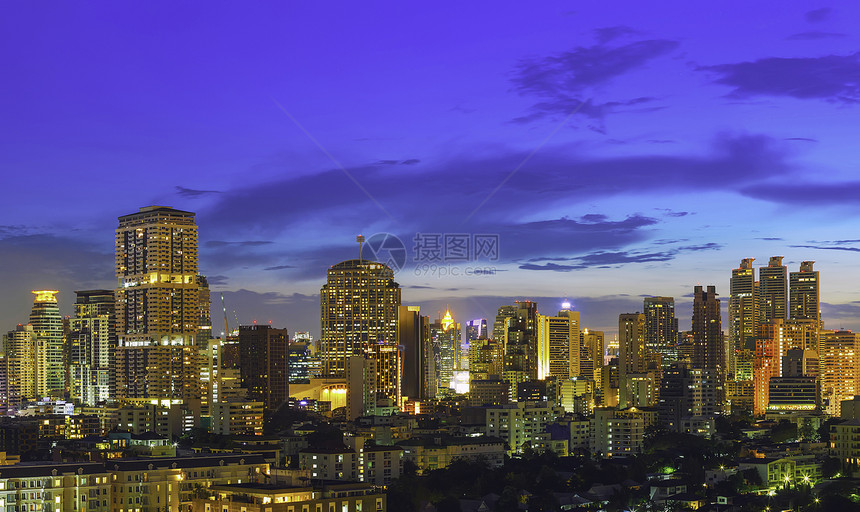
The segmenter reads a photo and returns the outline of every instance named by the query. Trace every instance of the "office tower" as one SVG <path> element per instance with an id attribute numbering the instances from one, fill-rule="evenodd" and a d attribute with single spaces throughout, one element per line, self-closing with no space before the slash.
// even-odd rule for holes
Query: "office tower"
<path id="1" fill-rule="evenodd" d="M 327 281 L 321 290 L 321 329 L 320 356 L 323 362 L 323 374 L 328 377 L 344 377 L 347 358 L 354 355 L 371 356 L 375 345 L 394 345 L 397 341 L 397 317 L 401 299 L 401 289 L 394 279 L 394 272 L 386 265 L 372 261 L 353 259 L 333 265 L 327 272 Z"/>
<path id="2" fill-rule="evenodd" d="M 600 370 L 604 364 L 605 351 L 604 346 L 604 335 L 603 331 L 598 331 L 587 329 L 582 330 L 581 336 L 580 355 L 580 377 L 596 381 L 598 388 L 600 384 Z"/>
<path id="3" fill-rule="evenodd" d="M 817 328 L 821 328 L 819 284 L 819 272 L 813 270 L 814 261 L 803 261 L 800 266 L 800 272 L 790 272 L 789 277 L 790 303 L 790 318 L 795 319 L 806 319 L 815 321 Z"/>
<path id="4" fill-rule="evenodd" d="M 6 379 L 3 392 L 6 398 L 5 410 L 16 410 L 24 402 L 41 398 L 37 393 L 37 365 L 44 367 L 44 351 L 41 352 L 41 362 L 38 361 L 40 355 L 37 349 L 38 342 L 32 326 L 18 324 L 15 330 L 9 332 L 3 336 L 3 350 L 5 357 L 5 367 Z"/>
<path id="5" fill-rule="evenodd" d="M 208 349 L 208 341 L 213 338 L 212 332 L 211 311 L 211 296 L 208 281 L 204 275 L 197 274 L 198 294 L 198 331 L 196 336 L 198 347 L 202 350 Z"/>
<path id="6" fill-rule="evenodd" d="M 786 267 L 782 264 L 783 256 L 771 256 L 768 266 L 759 268 L 759 313 L 760 321 L 764 323 L 779 319 L 787 319 L 788 303 L 787 304 L 788 295 L 787 272 Z"/>
<path id="7" fill-rule="evenodd" d="M 75 314 L 70 321 L 70 330 L 68 342 L 70 350 L 70 393 L 71 399 L 84 405 L 94 406 L 100 402 L 112 400 L 114 396 L 113 370 L 112 365 L 116 342 L 115 317 L 115 299 L 113 290 L 76 291 Z"/>
<path id="8" fill-rule="evenodd" d="M 678 320 L 675 316 L 673 297 L 645 297 L 644 301 L 645 329 L 645 346 L 648 351 L 661 354 L 664 365 L 673 360 L 677 359 L 678 327 Z"/>
<path id="9" fill-rule="evenodd" d="M 860 336 L 848 330 L 821 331 L 820 348 L 820 367 L 821 391 L 822 401 L 825 405 L 825 411 L 832 416 L 840 416 L 840 402 L 851 398 L 860 393 Z"/>
<path id="10" fill-rule="evenodd" d="M 538 327 L 537 331 L 538 345 L 538 379 L 546 379 L 553 376 L 561 382 L 580 375 L 580 313 L 569 309 L 563 309 L 555 316 L 537 315 Z"/>
<path id="11" fill-rule="evenodd" d="M 420 306 L 398 306 L 398 344 L 404 348 L 403 395 L 412 400 L 425 400 L 436 396 L 436 389 L 430 385 L 436 379 L 430 378 L 436 374 L 435 359 L 430 341 L 430 326 L 429 317 L 421 315 Z"/>
<path id="12" fill-rule="evenodd" d="M 500 307 L 493 330 L 495 340 L 503 342 L 505 351 L 504 372 L 506 377 L 514 384 L 526 380 L 536 380 L 538 373 L 537 344 L 537 304 L 530 301 L 517 301 L 515 305 Z"/>
<path id="13" fill-rule="evenodd" d="M 728 357 L 733 363 L 730 369 L 737 380 L 747 380 L 751 377 L 745 371 L 737 371 L 737 367 L 742 369 L 750 367 L 750 359 L 755 346 L 755 341 L 757 330 L 758 313 L 757 302 L 758 298 L 755 277 L 755 271 L 752 265 L 754 258 L 746 258 L 741 260 L 739 268 L 733 269 L 730 284 L 729 313 L 729 348 Z"/>
<path id="14" fill-rule="evenodd" d="M 693 364 L 694 368 L 703 368 L 718 369 L 724 372 L 726 365 L 725 345 L 721 328 L 720 300 L 716 298 L 717 294 L 714 286 L 708 286 L 705 292 L 702 286 L 695 286 L 692 319 Z"/>
<path id="15" fill-rule="evenodd" d="M 802 376 L 809 377 L 820 377 L 820 360 L 817 351 L 811 349 L 793 348 L 788 350 L 782 359 L 782 377 L 798 377 Z"/>
<path id="16" fill-rule="evenodd" d="M 56 297 L 57 291 L 47 290 L 33 291 L 35 298 L 29 320 L 38 341 L 36 349 L 40 352 L 44 350 L 44 360 L 41 353 L 38 356 L 36 380 L 36 393 L 41 397 L 49 396 L 62 397 L 65 391 L 65 373 L 63 353 L 63 320 L 60 314 Z"/>
<path id="17" fill-rule="evenodd" d="M 430 376 L 432 380 L 431 386 L 435 385 L 437 393 L 446 393 L 451 391 L 455 368 L 459 368 L 458 360 L 461 341 L 461 325 L 453 320 L 450 310 L 446 310 L 445 315 L 430 325 L 430 340 L 433 351 L 435 373 Z"/>
<path id="18" fill-rule="evenodd" d="M 488 325 L 486 319 L 475 319 L 467 322 L 466 325 L 466 340 L 467 344 L 471 344 L 472 341 L 480 339 L 486 339 L 488 336 Z"/>
<path id="19" fill-rule="evenodd" d="M 239 326 L 239 359 L 242 387 L 248 390 L 248 399 L 263 402 L 265 410 L 274 411 L 289 398 L 289 337 L 287 329 L 278 329 L 268 325 Z"/>

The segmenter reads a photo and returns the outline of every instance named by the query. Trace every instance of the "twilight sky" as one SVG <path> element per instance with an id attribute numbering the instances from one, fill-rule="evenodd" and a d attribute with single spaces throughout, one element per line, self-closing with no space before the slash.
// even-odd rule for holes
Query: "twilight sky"
<path id="1" fill-rule="evenodd" d="M 319 291 L 329 265 L 357 256 L 355 234 L 393 233 L 405 243 L 408 261 L 397 275 L 405 303 L 422 305 L 431 316 L 449 302 L 458 320 L 494 316 L 498 306 L 518 298 L 537 299 L 541 313 L 554 312 L 566 297 L 582 312 L 583 326 L 616 331 L 618 314 L 640 310 L 643 295 L 675 295 L 682 329 L 690 326 L 692 286 L 715 284 L 726 306 L 730 271 L 746 256 L 765 266 L 770 255 L 783 255 L 791 272 L 808 259 L 821 271 L 824 326 L 860 329 L 860 223 L 860 158 L 856 137 L 860 130 L 860 5 L 791 2 L 608 2 L 586 6 L 568 2 L 434 3 L 432 9 L 398 1 L 314 5 L 310 2 L 187 3 L 3 3 L 0 8 L 0 172 L 5 201 L 0 213 L 0 331 L 27 320 L 34 288 L 60 289 L 61 311 L 71 314 L 75 289 L 113 287 L 113 233 L 118 217 L 155 203 L 197 212 L 201 235 L 200 268 L 243 324 L 255 320 L 319 334 Z M 414 248 L 416 234 L 498 234 L 499 260 L 437 262 L 449 275 L 424 267 Z"/>

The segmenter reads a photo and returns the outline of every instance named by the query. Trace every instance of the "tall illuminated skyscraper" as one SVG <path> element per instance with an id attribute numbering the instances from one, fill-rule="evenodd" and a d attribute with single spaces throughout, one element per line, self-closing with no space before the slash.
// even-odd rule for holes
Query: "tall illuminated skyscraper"
<path id="1" fill-rule="evenodd" d="M 199 329 L 198 230 L 193 213 L 162 206 L 142 207 L 139 212 L 120 217 L 115 239 L 117 288 L 116 295 L 116 322 L 118 342 L 115 365 L 117 397 L 122 400 L 162 400 L 177 401 L 201 397 L 196 337 Z"/>
<path id="2" fill-rule="evenodd" d="M 518 301 L 514 306 L 500 306 L 493 329 L 493 336 L 497 341 L 503 340 L 505 355 L 504 374 L 513 384 L 527 380 L 536 380 L 538 376 L 537 321 L 537 303 L 529 301 Z"/>
<path id="3" fill-rule="evenodd" d="M 726 363 L 725 345 L 721 326 L 721 318 L 720 303 L 714 286 L 708 286 L 706 291 L 702 286 L 695 286 L 692 321 L 693 347 L 693 367 L 717 370 L 725 373 Z"/>
<path id="4" fill-rule="evenodd" d="M 729 359 L 732 363 L 730 371 L 740 380 L 747 380 L 752 377 L 745 369 L 749 368 L 754 353 L 759 315 L 757 285 L 755 279 L 755 271 L 752 265 L 754 258 L 746 258 L 741 261 L 739 268 L 733 269 L 730 284 L 729 313 Z"/>
<path id="5" fill-rule="evenodd" d="M 822 400 L 826 405 L 825 410 L 829 414 L 837 417 L 840 413 L 841 401 L 850 399 L 860 393 L 860 335 L 847 330 L 822 331 L 820 342 L 820 370 Z"/>
<path id="6" fill-rule="evenodd" d="M 19 325 L 13 330 L 3 336 L 3 348 L 6 379 L 2 391 L 5 401 L 3 408 L 9 410 L 16 410 L 22 402 L 41 398 L 37 393 L 37 364 L 44 368 L 44 351 L 39 362 L 40 356 L 37 350 L 37 340 L 31 325 Z"/>
<path id="7" fill-rule="evenodd" d="M 645 316 L 645 345 L 648 351 L 661 354 L 665 366 L 669 361 L 677 359 L 678 326 L 678 320 L 675 314 L 673 297 L 645 297 L 643 312 Z"/>
<path id="8" fill-rule="evenodd" d="M 780 319 L 787 319 L 788 306 L 787 302 L 788 296 L 787 274 L 786 267 L 782 264 L 783 256 L 771 256 L 768 266 L 759 267 L 759 309 L 761 322 L 768 322 Z"/>
<path id="9" fill-rule="evenodd" d="M 454 376 L 454 370 L 459 368 L 459 352 L 461 341 L 461 324 L 453 320 L 450 310 L 446 310 L 445 315 L 430 325 L 430 341 L 433 349 L 434 365 L 435 371 L 431 378 L 434 382 L 438 393 L 447 392 L 451 389 Z"/>
<path id="10" fill-rule="evenodd" d="M 544 380 L 548 377 L 555 377 L 561 382 L 580 375 L 580 313 L 568 308 L 560 310 L 556 316 L 538 315 L 538 379 Z"/>
<path id="11" fill-rule="evenodd" d="M 32 327 L 38 342 L 37 348 L 38 352 L 36 383 L 36 392 L 41 397 L 47 396 L 62 397 L 65 391 L 65 370 L 63 358 L 63 322 L 59 309 L 56 297 L 57 291 L 49 290 L 33 291 L 35 298 L 32 311 L 29 318 L 29 322 Z"/>
<path id="12" fill-rule="evenodd" d="M 619 404 L 622 408 L 630 406 L 632 402 L 629 391 L 629 384 L 631 380 L 646 372 L 647 364 L 647 352 L 645 343 L 646 325 L 646 314 L 638 313 L 627 313 L 619 315 L 618 333 L 619 353 Z"/>
<path id="13" fill-rule="evenodd" d="M 381 263 L 354 258 L 334 265 L 327 271 L 327 282 L 321 287 L 321 327 L 320 356 L 322 360 L 324 377 L 346 378 L 349 357 L 359 356 L 372 360 L 376 382 L 374 389 L 366 389 L 363 393 L 370 400 L 377 398 L 390 398 L 398 404 L 401 397 L 402 352 L 397 349 L 397 331 L 398 309 L 401 303 L 401 288 L 394 280 L 394 273 L 388 266 Z"/>
<path id="14" fill-rule="evenodd" d="M 113 290 L 76 291 L 75 315 L 70 321 L 70 330 L 68 342 L 70 346 L 70 395 L 72 399 L 86 405 L 91 406 L 113 399 L 114 391 L 112 364 L 116 343 L 115 314 L 115 299 Z"/>
<path id="15" fill-rule="evenodd" d="M 820 307 L 819 271 L 813 270 L 814 261 L 802 261 L 798 272 L 790 272 L 789 277 L 790 303 L 790 318 L 795 319 L 803 319 L 814 320 L 817 324 L 818 328 L 821 328 Z"/>

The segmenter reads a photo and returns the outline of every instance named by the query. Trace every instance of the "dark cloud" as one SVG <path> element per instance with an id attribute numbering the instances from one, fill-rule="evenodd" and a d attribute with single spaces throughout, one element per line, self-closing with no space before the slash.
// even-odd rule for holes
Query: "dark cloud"
<path id="1" fill-rule="evenodd" d="M 194 198 L 221 193 L 220 191 L 208 190 L 201 190 L 188 188 L 180 186 L 175 186 L 176 190 L 179 195 L 183 197 L 190 198 Z"/>
<path id="2" fill-rule="evenodd" d="M 403 165 L 414 165 L 420 163 L 420 159 L 411 158 L 413 159 L 407 159 L 400 162 Z"/>
<path id="3" fill-rule="evenodd" d="M 812 23 L 818 23 L 827 20 L 830 16 L 833 11 L 833 9 L 829 7 L 823 7 L 806 12 L 804 16 L 807 22 Z"/>
<path id="4" fill-rule="evenodd" d="M 791 137 L 789 138 L 785 138 L 782 140 L 795 141 L 814 142 L 818 142 L 818 140 L 813 138 L 799 137 Z"/>
<path id="5" fill-rule="evenodd" d="M 806 245 L 789 245 L 789 247 L 796 248 L 800 248 L 822 250 L 835 250 L 853 252 L 860 252 L 860 248 L 853 247 L 837 246 Z"/>
<path id="6" fill-rule="evenodd" d="M 793 34 L 785 38 L 788 40 L 811 40 L 834 39 L 838 39 L 847 37 L 847 34 L 841 33 L 817 31 L 807 31 L 804 32 Z"/>
<path id="7" fill-rule="evenodd" d="M 677 142 L 677 141 L 669 139 L 650 139 L 646 142 L 653 144 L 672 144 Z"/>
<path id="8" fill-rule="evenodd" d="M 729 96 L 733 98 L 742 99 L 760 96 L 779 96 L 803 99 L 824 99 L 830 101 L 845 103 L 857 103 L 860 99 L 860 53 L 845 56 L 833 55 L 811 58 L 785 58 L 771 57 L 754 61 L 703 67 L 699 69 L 713 72 L 717 77 L 715 82 L 734 88 Z"/>
<path id="9" fill-rule="evenodd" d="M 774 183 L 758 185 L 749 185 L 741 188 L 740 192 L 746 196 L 767 201 L 798 206 L 814 206 L 818 207 L 837 206 L 857 206 L 857 199 L 860 195 L 860 181 L 852 181 L 828 183 L 818 183 L 795 180 L 789 183 Z"/>
<path id="10" fill-rule="evenodd" d="M 568 258 L 572 263 L 566 264 L 547 263 L 543 265 L 538 265 L 534 263 L 526 263 L 518 268 L 525 270 L 548 270 L 564 272 L 596 267 L 605 268 L 612 266 L 636 263 L 659 262 L 670 261 L 682 252 L 694 252 L 720 249 L 723 245 L 711 242 L 705 244 L 679 247 L 669 250 L 652 252 L 642 251 L 599 251 L 574 258 Z M 534 259 L 531 261 L 538 261 L 541 259 Z"/>
<path id="11" fill-rule="evenodd" d="M 397 160 L 380 160 L 375 163 L 378 165 L 396 165 L 400 162 Z"/>
<path id="12" fill-rule="evenodd" d="M 758 239 L 756 240 L 773 241 L 782 241 L 785 239 L 778 237 L 760 237 L 755 239 Z"/>
<path id="13" fill-rule="evenodd" d="M 511 80 L 515 91 L 523 96 L 532 96 L 541 99 L 532 106 L 530 114 L 516 118 L 515 122 L 528 122 L 548 116 L 560 115 L 567 116 L 575 113 L 594 119 L 601 119 L 616 109 L 651 103 L 655 98 L 645 96 L 627 100 L 600 102 L 591 99 L 596 89 L 658 57 L 665 55 L 678 47 L 678 42 L 667 40 L 644 40 L 617 46 L 604 44 L 625 31 L 616 27 L 604 30 L 601 44 L 587 47 L 580 47 L 544 58 L 523 60 L 518 65 Z"/>
<path id="14" fill-rule="evenodd" d="M 292 269 L 296 268 L 295 266 L 291 265 L 276 265 L 278 266 L 273 266 L 264 268 L 263 270 L 268 271 L 272 271 L 288 269 Z"/>
<path id="15" fill-rule="evenodd" d="M 219 286 L 228 284 L 229 279 L 227 276 L 219 275 L 212 276 L 206 276 L 208 282 L 210 286 Z"/>

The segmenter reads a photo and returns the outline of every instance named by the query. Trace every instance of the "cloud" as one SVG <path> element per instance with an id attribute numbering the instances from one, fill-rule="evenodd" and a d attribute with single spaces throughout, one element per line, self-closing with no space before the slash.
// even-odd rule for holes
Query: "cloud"
<path id="1" fill-rule="evenodd" d="M 818 207 L 837 206 L 856 206 L 858 194 L 860 194 L 860 181 L 852 181 L 829 183 L 817 183 L 805 181 L 795 180 L 790 183 L 772 183 L 745 186 L 740 189 L 741 194 L 750 197 L 777 203 L 788 204 L 799 206 L 814 206 Z"/>
<path id="2" fill-rule="evenodd" d="M 606 27 L 593 30 L 595 33 L 595 38 L 599 44 L 603 44 L 628 36 L 637 35 L 639 32 L 627 26 L 614 26 L 610 27 Z"/>
<path id="3" fill-rule="evenodd" d="M 783 241 L 784 239 L 780 237 L 758 237 L 757 240 L 772 241 Z"/>
<path id="4" fill-rule="evenodd" d="M 625 100 L 600 102 L 590 99 L 600 87 L 656 58 L 667 54 L 678 47 L 678 42 L 658 39 L 638 41 L 616 46 L 605 44 L 624 33 L 629 33 L 629 29 L 614 27 L 598 32 L 599 45 L 579 47 L 543 58 L 525 59 L 518 64 L 511 80 L 515 91 L 522 96 L 531 96 L 541 99 L 532 106 L 530 114 L 515 118 L 515 122 L 523 123 L 553 115 L 570 115 L 575 113 L 594 119 L 601 119 L 608 113 L 620 108 L 646 104 L 655 101 L 652 97 L 644 96 Z"/>
<path id="5" fill-rule="evenodd" d="M 296 268 L 295 266 L 291 265 L 276 265 L 278 266 L 273 266 L 264 268 L 263 270 L 268 271 L 272 271 L 288 269 L 292 269 Z"/>
<path id="6" fill-rule="evenodd" d="M 411 158 L 413 159 L 407 159 L 400 162 L 403 165 L 414 165 L 420 163 L 420 160 L 415 158 Z"/>
<path id="7" fill-rule="evenodd" d="M 860 101 L 860 52 L 848 56 L 832 55 L 810 58 L 781 58 L 775 57 L 765 58 L 754 61 L 703 67 L 698 69 L 713 72 L 717 77 L 713 82 L 732 87 L 729 97 L 743 99 L 761 96 L 790 97 L 801 99 L 822 99 L 835 102 L 852 104 Z"/>
<path id="8" fill-rule="evenodd" d="M 284 294 L 277 292 L 270 292 L 254 291 L 242 288 L 237 290 L 223 291 L 228 320 L 231 329 L 235 328 L 237 317 L 240 325 L 249 325 L 255 322 L 262 324 L 272 321 L 272 325 L 277 328 L 288 328 L 291 332 L 298 331 L 311 331 L 318 334 L 320 326 L 319 319 L 320 298 L 318 294 L 310 295 L 296 293 L 292 294 Z M 223 330 L 215 319 L 222 319 L 224 314 L 219 300 L 212 303 L 213 330 L 219 331 Z"/>
<path id="9" fill-rule="evenodd" d="M 723 244 L 712 243 L 679 247 L 669 250 L 652 252 L 628 250 L 624 251 L 599 251 L 573 258 L 567 258 L 573 263 L 565 264 L 547 263 L 542 265 L 527 263 L 518 268 L 525 270 L 548 270 L 564 272 L 596 267 L 603 268 L 610 266 L 639 263 L 670 261 L 683 252 L 694 252 L 720 249 Z M 531 261 L 539 261 L 538 258 Z"/>
<path id="10" fill-rule="evenodd" d="M 210 286 L 216 286 L 225 285 L 228 283 L 229 279 L 227 276 L 219 275 L 212 276 L 206 276 L 207 281 Z"/>
<path id="11" fill-rule="evenodd" d="M 255 240 L 253 241 L 229 241 L 212 240 L 205 242 L 204 246 L 211 248 L 231 246 L 246 247 L 252 247 L 268 245 L 272 244 L 274 242 L 270 241 Z"/>
<path id="12" fill-rule="evenodd" d="M 833 12 L 833 9 L 829 7 L 823 7 L 806 12 L 804 16 L 807 22 L 812 23 L 818 23 L 827 20 Z"/>
<path id="13" fill-rule="evenodd" d="M 813 138 L 799 137 L 791 137 L 789 138 L 785 138 L 782 140 L 795 141 L 814 142 L 818 142 L 818 140 Z"/>
<path id="14" fill-rule="evenodd" d="M 179 195 L 183 197 L 190 198 L 198 198 L 198 197 L 216 194 L 220 194 L 220 191 L 208 190 L 201 190 L 188 188 L 180 186 L 175 186 L 176 190 Z"/>
<path id="15" fill-rule="evenodd" d="M 853 247 L 835 246 L 808 245 L 789 245 L 789 247 L 796 248 L 800 248 L 822 250 L 836 250 L 852 252 L 860 252 L 860 248 Z"/>
<path id="16" fill-rule="evenodd" d="M 838 39 L 847 37 L 847 34 L 841 33 L 817 31 L 805 31 L 807 32 L 796 33 L 791 35 L 786 38 L 788 40 L 811 40 L 834 39 Z"/>

